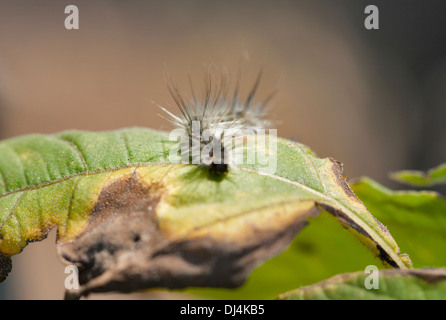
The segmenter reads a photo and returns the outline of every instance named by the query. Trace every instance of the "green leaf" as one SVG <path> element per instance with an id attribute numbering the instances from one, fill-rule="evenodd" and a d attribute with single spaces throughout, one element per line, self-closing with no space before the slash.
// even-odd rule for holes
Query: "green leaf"
<path id="1" fill-rule="evenodd" d="M 406 170 L 395 172 L 390 175 L 393 180 L 413 186 L 418 187 L 424 187 L 437 185 L 446 183 L 446 163 L 431 169 L 426 172 L 414 170 Z"/>
<path id="2" fill-rule="evenodd" d="M 419 269 L 415 270 L 389 270 L 371 271 L 371 273 L 359 272 L 338 275 L 319 283 L 282 294 L 277 298 L 283 300 L 385 300 L 442 300 L 446 299 L 446 269 Z M 373 278 L 376 274 L 377 278 Z"/>
<path id="3" fill-rule="evenodd" d="M 446 257 L 443 250 L 446 246 L 446 199 L 437 193 L 430 191 L 393 191 L 381 185 L 375 181 L 369 178 L 363 178 L 351 184 L 351 186 L 355 193 L 374 214 L 377 218 L 385 224 L 391 226 L 393 235 L 398 242 L 411 257 L 414 263 L 415 267 L 423 267 L 427 266 L 438 267 L 446 266 Z"/>
<path id="4" fill-rule="evenodd" d="M 189 286 L 238 287 L 256 266 L 284 250 L 310 217 L 325 209 L 333 215 L 387 265 L 406 269 L 412 267 L 407 255 L 400 255 L 398 246 L 386 228 L 374 218 L 355 196 L 343 178 L 341 164 L 331 159 L 320 159 L 306 146 L 286 140 L 267 137 L 267 144 L 254 150 L 265 157 L 275 152 L 270 141 L 277 143 L 277 170 L 271 173 L 271 166 L 264 166 L 259 162 L 232 168 L 223 180 L 212 177 L 207 169 L 196 165 L 169 163 L 167 156 L 172 143 L 168 141 L 166 133 L 140 128 L 131 128 L 115 131 L 95 133 L 74 131 L 51 135 L 31 135 L 3 141 L 0 145 L 0 175 L 3 181 L 0 199 L 0 267 L 3 279 L 9 269 L 9 257 L 20 252 L 29 242 L 43 239 L 52 227 L 57 227 L 59 254 L 65 263 L 79 265 L 82 295 L 97 291 L 117 290 L 126 291 L 152 287 L 180 288 Z M 249 142 L 257 137 L 250 136 L 247 142 L 248 149 L 253 147 Z"/>

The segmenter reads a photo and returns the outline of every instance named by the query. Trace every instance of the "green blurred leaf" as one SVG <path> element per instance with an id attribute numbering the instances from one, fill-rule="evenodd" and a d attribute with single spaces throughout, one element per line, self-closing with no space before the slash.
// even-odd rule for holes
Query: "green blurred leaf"
<path id="1" fill-rule="evenodd" d="M 413 186 L 418 187 L 424 187 L 437 185 L 446 183 L 446 163 L 431 169 L 426 172 L 414 170 L 404 170 L 392 173 L 390 176 L 393 180 Z"/>
<path id="2" fill-rule="evenodd" d="M 374 271 L 368 273 L 362 272 L 358 272 L 338 275 L 324 281 L 315 284 L 282 294 L 277 298 L 283 300 L 384 300 L 442 300 L 446 299 L 446 269 L 420 269 L 416 270 L 382 270 L 378 271 L 379 275 Z M 374 275 L 379 277 L 373 279 Z"/>
<path id="3" fill-rule="evenodd" d="M 446 266 L 446 255 L 444 255 L 444 249 L 446 246 L 446 199 L 436 192 L 428 191 L 393 191 L 381 185 L 375 181 L 369 178 L 363 178 L 351 184 L 351 186 L 355 193 L 373 213 L 375 217 L 383 223 L 391 228 L 393 235 L 400 245 L 410 255 L 415 267 L 425 267 L 427 266 L 438 267 Z"/>

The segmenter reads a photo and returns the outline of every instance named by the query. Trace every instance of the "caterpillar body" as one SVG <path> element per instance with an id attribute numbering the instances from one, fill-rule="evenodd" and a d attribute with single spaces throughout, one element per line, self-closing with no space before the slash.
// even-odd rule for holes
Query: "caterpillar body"
<path id="1" fill-rule="evenodd" d="M 228 77 L 222 74 L 219 81 L 210 73 L 207 79 L 204 94 L 201 99 L 196 97 L 190 77 L 190 87 L 192 95 L 188 98 L 183 95 L 176 83 L 172 79 L 168 85 L 169 91 L 181 114 L 176 115 L 162 106 L 158 106 L 168 115 L 166 119 L 182 132 L 176 151 L 181 154 L 181 158 L 185 162 L 203 165 L 209 169 L 209 173 L 217 177 L 223 177 L 228 171 L 231 161 L 231 156 L 234 150 L 243 146 L 243 137 L 248 133 L 255 133 L 260 129 L 266 129 L 270 122 L 264 118 L 272 95 L 259 103 L 254 103 L 254 97 L 258 89 L 262 73 L 261 71 L 245 100 L 241 98 L 239 92 L 240 76 L 233 88 Z"/>

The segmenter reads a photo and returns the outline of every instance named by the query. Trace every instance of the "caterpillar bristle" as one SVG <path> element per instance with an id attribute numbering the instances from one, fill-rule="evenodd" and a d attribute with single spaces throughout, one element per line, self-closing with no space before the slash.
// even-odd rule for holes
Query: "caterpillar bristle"
<path id="1" fill-rule="evenodd" d="M 235 137 L 249 131 L 255 133 L 260 129 L 266 129 L 270 122 L 265 118 L 268 105 L 273 93 L 260 103 L 253 102 L 262 78 L 262 69 L 259 73 L 244 102 L 240 97 L 240 71 L 236 83 L 233 88 L 228 74 L 221 72 L 218 78 L 210 69 L 206 78 L 203 98 L 199 98 L 196 94 L 191 77 L 189 75 L 189 85 L 191 94 L 189 98 L 183 94 L 174 80 L 170 76 L 167 87 L 181 114 L 177 115 L 163 107 L 159 106 L 167 115 L 166 119 L 174 125 L 176 129 L 180 129 L 184 132 L 176 151 L 181 154 L 183 162 L 198 164 L 208 166 L 210 174 L 221 177 L 227 173 L 231 162 L 230 151 L 240 147 L 240 141 L 236 141 Z M 228 139 L 225 135 L 225 131 L 230 131 L 231 135 Z M 203 153 L 208 155 L 206 159 L 201 158 Z M 200 162 L 193 157 L 198 154 Z"/>

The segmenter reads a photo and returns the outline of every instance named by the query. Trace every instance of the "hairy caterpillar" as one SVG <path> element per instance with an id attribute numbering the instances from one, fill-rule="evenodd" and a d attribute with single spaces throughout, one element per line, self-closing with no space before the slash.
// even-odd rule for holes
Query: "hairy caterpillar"
<path id="1" fill-rule="evenodd" d="M 181 114 L 175 115 L 164 107 L 158 106 L 168 115 L 166 119 L 182 132 L 176 152 L 180 153 L 184 162 L 208 166 L 210 174 L 221 177 L 226 174 L 231 163 L 231 152 L 243 145 L 243 136 L 250 133 L 255 133 L 260 129 L 266 129 L 270 122 L 265 119 L 268 103 L 273 95 L 271 95 L 259 103 L 254 103 L 254 97 L 258 89 L 261 78 L 262 71 L 260 71 L 255 82 L 246 98 L 242 99 L 239 94 L 240 84 L 240 73 L 237 79 L 236 85 L 232 87 L 229 77 L 225 74 L 221 73 L 218 81 L 213 73 L 209 72 L 203 97 L 199 99 L 195 94 L 191 79 L 189 78 L 191 97 L 187 98 L 181 92 L 178 86 L 172 79 L 168 85 L 168 89 Z"/>

